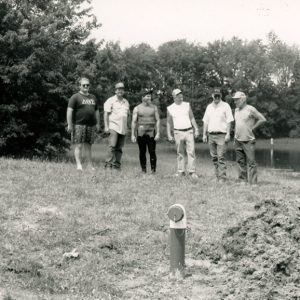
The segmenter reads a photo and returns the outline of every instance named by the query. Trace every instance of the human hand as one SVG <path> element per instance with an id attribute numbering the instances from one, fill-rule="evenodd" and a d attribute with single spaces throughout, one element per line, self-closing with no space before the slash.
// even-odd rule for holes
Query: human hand
<path id="1" fill-rule="evenodd" d="M 136 143 L 136 138 L 133 134 L 131 137 L 131 139 L 132 143 Z"/>
<path id="2" fill-rule="evenodd" d="M 104 131 L 106 133 L 110 132 L 109 131 L 109 128 L 105 126 Z"/>
<path id="3" fill-rule="evenodd" d="M 73 125 L 69 125 L 69 123 L 67 127 L 67 132 L 70 133 L 73 131 Z"/>
<path id="4" fill-rule="evenodd" d="M 168 141 L 173 144 L 174 143 L 175 143 L 174 137 L 170 136 L 168 136 Z"/>
<path id="5" fill-rule="evenodd" d="M 194 135 L 194 136 L 196 140 L 199 136 L 199 131 L 197 130 L 195 130 Z"/>
<path id="6" fill-rule="evenodd" d="M 208 135 L 204 134 L 202 140 L 203 138 L 203 143 L 207 143 L 208 141 L 207 136 Z"/>
<path id="7" fill-rule="evenodd" d="M 98 123 L 96 126 L 96 132 L 99 133 L 100 133 L 101 129 L 100 125 Z"/>
<path id="8" fill-rule="evenodd" d="M 155 141 L 158 141 L 160 139 L 160 135 L 161 134 L 157 133 L 154 138 Z"/>
<path id="9" fill-rule="evenodd" d="M 225 141 L 226 143 L 230 141 L 230 134 L 226 134 L 225 137 Z"/>

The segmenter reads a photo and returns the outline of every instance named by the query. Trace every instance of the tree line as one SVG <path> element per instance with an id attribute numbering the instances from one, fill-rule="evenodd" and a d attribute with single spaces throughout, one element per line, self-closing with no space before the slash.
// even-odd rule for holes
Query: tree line
<path id="1" fill-rule="evenodd" d="M 278 38 L 274 32 L 269 32 L 266 43 L 261 40 L 242 40 L 237 37 L 227 40 L 216 40 L 204 46 L 183 40 L 165 42 L 156 49 L 144 43 L 121 49 L 118 42 L 97 41 L 89 39 L 91 31 L 102 26 L 91 12 L 90 0 L 0 0 L 0 132 L 0 155 L 20 155 L 55 156 L 65 151 L 69 145 L 69 138 L 65 130 L 67 101 L 72 94 L 78 90 L 78 77 L 87 76 L 91 81 L 91 91 L 100 102 L 100 108 L 105 100 L 114 93 L 113 87 L 116 81 L 123 81 L 127 89 L 126 97 L 133 108 L 140 100 L 139 90 L 145 87 L 154 88 L 155 92 L 154 100 L 159 107 L 162 119 L 166 114 L 166 106 L 172 103 L 171 92 L 173 88 L 183 89 L 186 101 L 190 102 L 199 125 L 207 105 L 210 101 L 211 92 L 214 87 L 221 87 L 224 99 L 234 108 L 230 94 L 237 90 L 243 90 L 248 96 L 248 102 L 258 108 L 267 117 L 268 123 L 257 133 L 261 137 L 300 137 L 300 70 L 299 47 L 289 46 Z"/>

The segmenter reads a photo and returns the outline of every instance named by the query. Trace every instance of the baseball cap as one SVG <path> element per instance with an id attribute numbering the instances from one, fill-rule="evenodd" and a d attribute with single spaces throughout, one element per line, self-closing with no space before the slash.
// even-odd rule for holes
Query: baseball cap
<path id="1" fill-rule="evenodd" d="M 221 89 L 219 88 L 215 88 L 213 91 L 213 95 L 218 95 L 216 94 L 221 95 Z"/>
<path id="2" fill-rule="evenodd" d="M 246 96 L 244 92 L 238 91 L 233 95 L 233 97 L 231 98 L 235 99 L 242 98 L 246 98 Z"/>
<path id="3" fill-rule="evenodd" d="M 124 89 L 125 87 L 123 83 L 121 82 L 120 82 L 115 85 L 115 89 Z"/>
<path id="4" fill-rule="evenodd" d="M 172 95 L 173 97 L 177 96 L 177 95 L 182 93 L 183 92 L 179 89 L 175 89 L 172 91 Z"/>

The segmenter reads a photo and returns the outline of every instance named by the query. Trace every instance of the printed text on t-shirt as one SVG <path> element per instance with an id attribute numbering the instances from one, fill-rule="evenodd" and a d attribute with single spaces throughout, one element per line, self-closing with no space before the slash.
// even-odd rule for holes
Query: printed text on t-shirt
<path id="1" fill-rule="evenodd" d="M 95 105 L 95 103 L 94 99 L 83 99 L 82 102 L 82 104 L 93 105 Z"/>

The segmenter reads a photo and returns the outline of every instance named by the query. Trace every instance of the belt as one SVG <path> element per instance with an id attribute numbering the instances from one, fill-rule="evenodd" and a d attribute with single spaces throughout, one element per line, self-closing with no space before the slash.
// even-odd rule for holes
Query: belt
<path id="1" fill-rule="evenodd" d="M 184 131 L 182 132 L 188 131 L 194 128 L 190 127 L 189 128 L 181 129 L 175 129 L 174 127 L 174 130 L 179 131 Z"/>
<path id="2" fill-rule="evenodd" d="M 212 131 L 214 132 L 209 132 L 209 134 L 214 135 L 225 134 L 227 133 L 216 131 Z"/>

